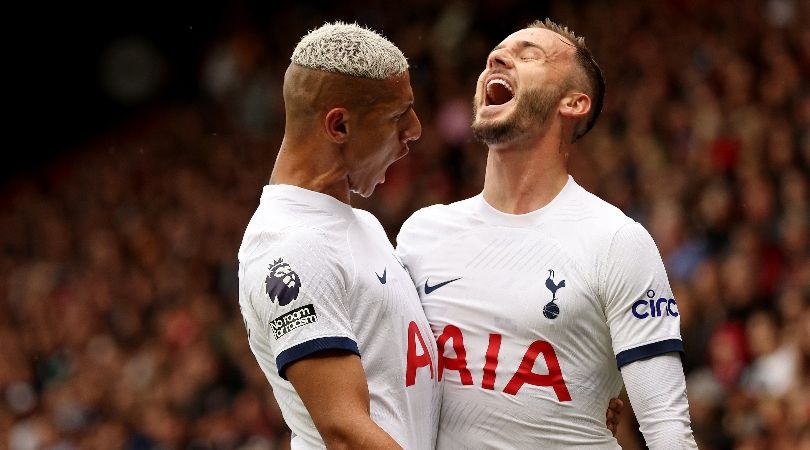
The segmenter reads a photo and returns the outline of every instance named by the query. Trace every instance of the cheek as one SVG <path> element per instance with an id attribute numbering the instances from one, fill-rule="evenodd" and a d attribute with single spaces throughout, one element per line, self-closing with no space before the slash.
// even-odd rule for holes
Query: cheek
<path id="1" fill-rule="evenodd" d="M 391 164 L 395 161 L 400 157 L 401 150 L 401 146 L 397 143 L 391 142 L 387 147 L 385 153 L 385 158 L 384 163 L 386 167 Z"/>
<path id="2" fill-rule="evenodd" d="M 390 139 L 380 144 L 378 156 L 378 167 L 385 169 L 386 168 L 399 158 L 401 147 L 398 143 L 398 139 Z"/>

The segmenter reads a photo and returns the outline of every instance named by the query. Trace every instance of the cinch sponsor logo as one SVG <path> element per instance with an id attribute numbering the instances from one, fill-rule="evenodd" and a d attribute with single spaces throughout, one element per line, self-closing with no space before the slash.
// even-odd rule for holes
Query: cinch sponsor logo
<path id="1" fill-rule="evenodd" d="M 317 316 L 314 307 L 310 304 L 295 309 L 275 319 L 270 322 L 275 339 L 278 339 L 285 334 L 294 329 L 317 321 Z"/>
<path id="2" fill-rule="evenodd" d="M 631 311 L 634 316 L 639 319 L 644 319 L 650 317 L 654 317 L 671 316 L 675 317 L 679 316 L 676 302 L 674 298 L 662 298 L 655 299 L 656 293 L 651 289 L 646 292 L 647 299 L 640 299 L 632 304 Z"/>

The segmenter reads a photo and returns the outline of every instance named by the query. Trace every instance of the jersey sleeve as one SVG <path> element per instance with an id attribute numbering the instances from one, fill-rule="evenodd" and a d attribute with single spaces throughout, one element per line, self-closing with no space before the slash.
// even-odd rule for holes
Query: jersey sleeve
<path id="1" fill-rule="evenodd" d="M 657 449 L 697 449 L 690 421 L 685 379 L 681 361 L 673 352 L 640 361 L 633 362 L 622 367 L 621 371 L 633 409 L 648 448 Z"/>
<path id="2" fill-rule="evenodd" d="M 254 255 L 241 262 L 243 266 L 240 288 L 249 301 L 259 322 L 260 334 L 254 338 L 265 340 L 266 348 L 270 348 L 280 376 L 286 380 L 285 369 L 291 363 L 326 349 L 338 349 L 360 354 L 349 316 L 347 307 L 354 274 L 353 263 L 350 254 L 341 255 L 339 244 L 315 231 L 297 231 L 285 234 L 280 238 L 260 237 Z"/>
<path id="3" fill-rule="evenodd" d="M 602 281 L 606 317 L 617 362 L 619 368 L 635 361 L 670 352 L 684 352 L 680 334 L 680 319 L 676 301 L 673 296 L 662 260 L 653 239 L 641 225 L 635 222 L 623 226 L 616 232 L 608 249 L 607 256 L 603 262 Z"/>

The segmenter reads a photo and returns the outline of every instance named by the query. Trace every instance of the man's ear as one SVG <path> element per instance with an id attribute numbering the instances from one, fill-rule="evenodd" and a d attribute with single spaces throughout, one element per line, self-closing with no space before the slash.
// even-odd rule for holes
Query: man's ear
<path id="1" fill-rule="evenodd" d="M 333 108 L 327 112 L 324 118 L 324 129 L 329 139 L 338 144 L 343 144 L 349 139 L 349 111 L 345 108 Z"/>
<path id="2" fill-rule="evenodd" d="M 589 96 L 583 93 L 577 92 L 570 92 L 560 101 L 560 114 L 569 118 L 580 119 L 586 117 L 591 108 L 591 100 Z"/>

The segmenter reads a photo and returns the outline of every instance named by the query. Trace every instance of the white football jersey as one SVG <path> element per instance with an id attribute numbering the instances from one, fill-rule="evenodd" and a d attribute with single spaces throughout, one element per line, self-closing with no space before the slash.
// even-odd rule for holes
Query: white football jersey
<path id="1" fill-rule="evenodd" d="M 324 444 L 305 407 L 284 372 L 289 364 L 323 349 L 341 349 L 359 354 L 369 386 L 371 418 L 406 449 L 429 449 L 434 447 L 441 394 L 436 372 L 436 346 L 411 279 L 399 261 L 381 225 L 370 213 L 355 209 L 327 195 L 288 185 L 268 185 L 264 189 L 259 206 L 247 227 L 239 252 L 239 303 L 248 332 L 250 347 L 271 385 L 286 422 L 293 433 L 292 448 L 323 448 Z M 329 377 L 341 377 L 339 372 Z"/>
<path id="2" fill-rule="evenodd" d="M 405 222 L 398 237 L 397 251 L 417 287 L 439 350 L 438 374 L 444 386 L 437 448 L 619 448 L 604 422 L 609 399 L 619 394 L 622 386 L 620 366 L 658 354 L 682 351 L 677 309 L 657 247 L 645 229 L 614 207 L 581 188 L 571 177 L 553 202 L 536 211 L 521 215 L 505 214 L 488 205 L 481 195 L 449 205 L 437 205 L 420 210 Z"/>

